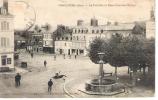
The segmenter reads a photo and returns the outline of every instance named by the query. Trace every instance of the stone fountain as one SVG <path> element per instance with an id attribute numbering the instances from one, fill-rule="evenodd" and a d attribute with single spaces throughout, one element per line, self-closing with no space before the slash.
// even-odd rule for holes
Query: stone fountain
<path id="1" fill-rule="evenodd" d="M 99 70 L 99 76 L 98 78 L 87 81 L 85 85 L 85 90 L 86 90 L 85 92 L 89 94 L 100 95 L 112 95 L 120 93 L 125 92 L 125 88 L 123 84 L 118 83 L 116 80 L 118 78 L 114 78 L 114 76 L 112 76 L 112 74 L 108 76 L 105 76 L 105 74 L 103 70 L 103 68 L 104 60 L 103 62 L 104 53 L 98 53 L 100 59 L 99 63 L 100 67 Z"/>

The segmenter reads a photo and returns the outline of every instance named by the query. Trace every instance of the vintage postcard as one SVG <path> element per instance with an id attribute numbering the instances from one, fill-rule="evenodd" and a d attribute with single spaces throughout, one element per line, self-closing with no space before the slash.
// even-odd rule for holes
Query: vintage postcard
<path id="1" fill-rule="evenodd" d="M 122 97 L 126 98 L 137 97 L 155 97 L 155 0 L 0 0 L 0 98 L 110 98 Z"/>

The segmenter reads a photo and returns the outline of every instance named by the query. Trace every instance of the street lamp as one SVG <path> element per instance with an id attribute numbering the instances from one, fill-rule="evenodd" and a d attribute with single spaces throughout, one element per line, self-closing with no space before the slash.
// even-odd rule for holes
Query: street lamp
<path id="1" fill-rule="evenodd" d="M 103 74 L 103 65 L 104 63 L 103 58 L 105 54 L 106 53 L 101 52 L 99 53 L 98 54 L 100 60 L 99 61 L 100 66 L 99 71 L 99 80 L 100 86 L 102 84 L 102 80 L 104 72 Z"/>

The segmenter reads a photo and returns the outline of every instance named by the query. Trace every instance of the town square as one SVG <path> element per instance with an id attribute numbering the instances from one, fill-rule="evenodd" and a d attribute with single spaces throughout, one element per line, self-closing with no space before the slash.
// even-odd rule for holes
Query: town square
<path id="1" fill-rule="evenodd" d="M 54 0 L 55 1 L 47 0 L 48 4 L 44 4 L 44 0 L 27 0 L 18 0 L 20 1 L 12 0 L 0 0 L 1 3 L 0 8 L 0 80 L 0 98 L 110 98 L 114 98 L 121 97 L 125 98 L 138 97 L 155 97 L 155 6 L 153 0 L 149 1 L 142 0 L 142 4 L 139 0 L 136 4 L 131 0 L 124 2 L 121 1 L 117 2 L 102 1 L 98 2 L 94 0 L 92 1 L 84 1 L 80 0 L 75 2 L 70 0 L 71 2 L 66 0 L 62 1 Z M 116 9 L 123 14 L 118 14 Z M 119 6 L 122 9 L 118 9 Z M 131 12 L 128 11 L 129 8 Z M 138 12 L 135 11 L 136 8 Z"/>

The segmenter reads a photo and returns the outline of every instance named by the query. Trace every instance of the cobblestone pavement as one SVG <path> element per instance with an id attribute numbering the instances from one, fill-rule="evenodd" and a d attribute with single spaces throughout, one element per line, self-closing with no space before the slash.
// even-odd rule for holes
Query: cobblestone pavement
<path id="1" fill-rule="evenodd" d="M 79 87 L 83 88 L 83 83 L 88 79 L 92 78 L 97 77 L 99 71 L 99 67 L 98 65 L 91 62 L 88 57 L 78 56 L 76 60 L 72 55 L 71 59 L 69 59 L 66 55 L 66 59 L 63 59 L 63 56 L 57 56 L 56 60 L 54 60 L 53 55 L 34 55 L 33 59 L 29 54 L 25 53 L 22 54 L 20 54 L 19 60 L 22 61 L 26 61 L 28 64 L 28 69 L 31 71 L 27 73 L 22 75 L 21 85 L 19 88 L 15 88 L 14 83 L 14 77 L 5 79 L 1 78 L 0 84 L 1 88 L 0 93 L 0 97 L 32 97 L 45 98 L 49 97 L 58 98 L 62 98 L 69 97 L 63 90 L 63 88 L 65 81 L 68 82 L 66 88 L 70 94 L 75 96 L 76 97 L 97 97 L 95 96 L 88 96 L 82 93 L 77 90 Z M 50 96 L 47 92 L 47 83 L 50 78 L 54 76 L 55 73 L 61 71 L 61 74 L 65 74 L 67 76 L 64 82 L 64 79 L 59 79 L 57 80 L 53 79 L 54 84 L 52 93 Z M 122 75 L 126 74 L 127 76 L 127 69 L 128 68 L 124 67 L 122 68 L 118 68 L 118 75 Z M 104 70 L 107 72 L 114 72 L 114 68 L 107 64 L 108 65 L 104 65 Z M 149 96 L 152 95 L 151 90 L 147 90 L 143 89 L 138 89 L 138 92 L 147 91 Z M 47 63 L 46 69 L 43 63 L 45 59 Z M 130 95 L 125 95 L 127 96 L 131 96 L 136 94 L 137 93 Z M 135 90 L 134 92 L 137 90 L 133 89 Z"/>

